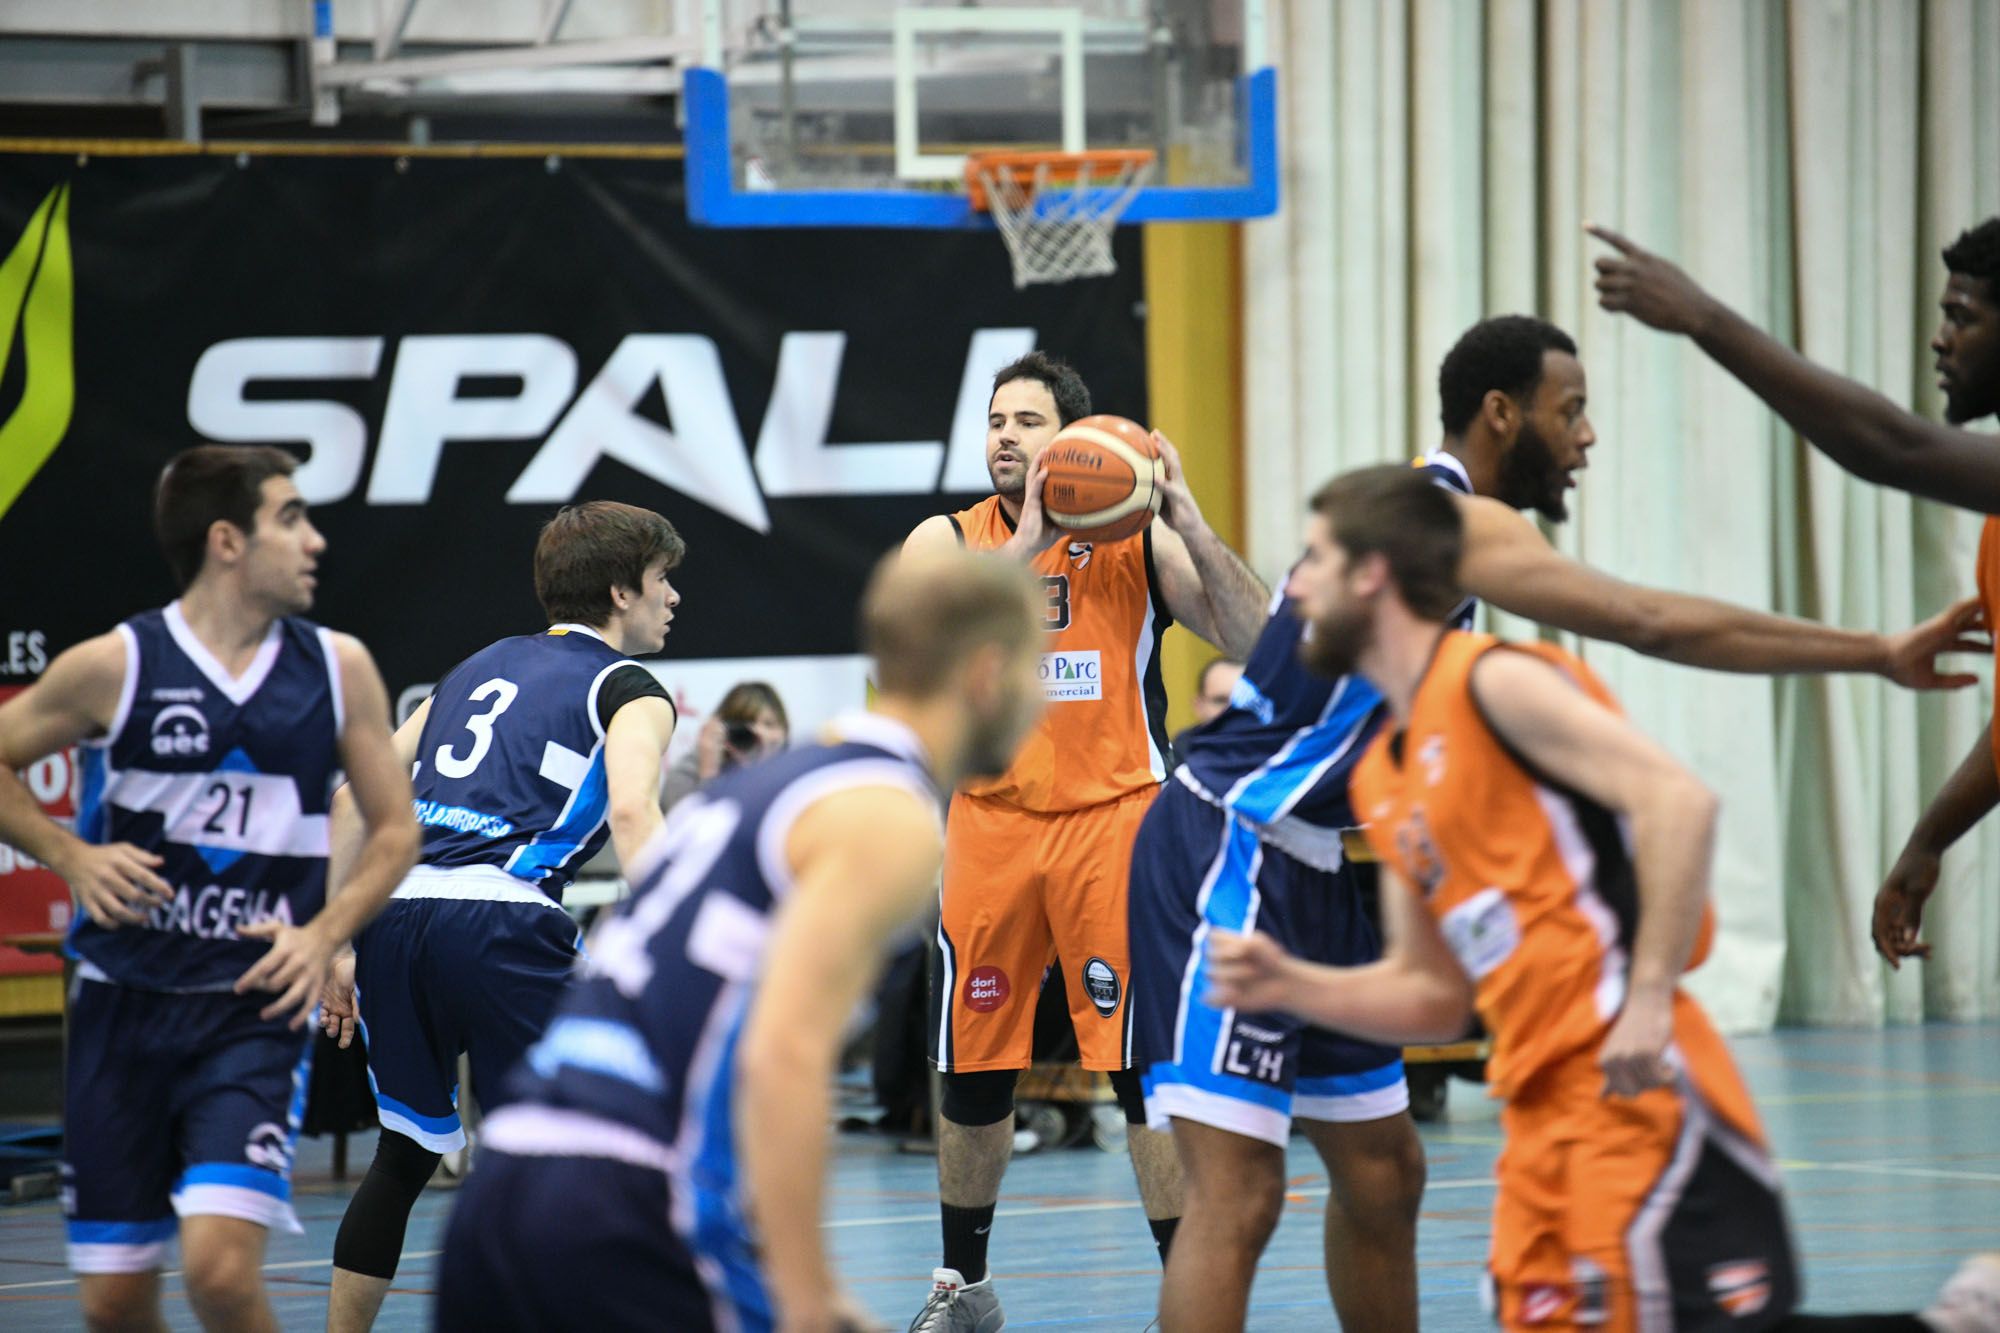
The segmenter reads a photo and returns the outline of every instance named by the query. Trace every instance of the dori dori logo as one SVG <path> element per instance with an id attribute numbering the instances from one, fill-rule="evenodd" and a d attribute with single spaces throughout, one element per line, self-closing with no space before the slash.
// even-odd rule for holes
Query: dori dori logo
<path id="1" fill-rule="evenodd" d="M 70 188 L 65 184 L 48 192 L 0 264 L 0 379 L 10 370 L 18 334 L 24 366 L 21 397 L 11 410 L 0 404 L 0 519 L 6 513 L 62 441 L 70 423 L 75 403 L 73 335 L 74 283 L 68 220 Z"/>

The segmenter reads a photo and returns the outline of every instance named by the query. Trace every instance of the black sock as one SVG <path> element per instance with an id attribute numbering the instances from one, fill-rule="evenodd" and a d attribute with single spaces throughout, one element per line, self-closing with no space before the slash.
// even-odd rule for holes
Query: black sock
<path id="1" fill-rule="evenodd" d="M 962 1207 L 941 1203 L 944 1266 L 958 1271 L 969 1285 L 987 1277 L 987 1251 L 996 1205 L 990 1204 L 980 1207 Z"/>
<path id="2" fill-rule="evenodd" d="M 1166 1262 L 1180 1217 L 1162 1219 L 1148 1219 L 1148 1224 L 1156 1243 L 1163 1266 Z"/>

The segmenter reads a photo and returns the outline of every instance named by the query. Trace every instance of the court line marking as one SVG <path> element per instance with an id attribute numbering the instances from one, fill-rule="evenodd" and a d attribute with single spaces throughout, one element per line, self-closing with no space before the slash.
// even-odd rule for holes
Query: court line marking
<path id="1" fill-rule="evenodd" d="M 1783 1171 L 1826 1171 L 2000 1184 L 2000 1173 L 1905 1166 L 1894 1161 L 1842 1162 L 1783 1159 L 1778 1164 Z M 1134 1209 L 1143 1205 L 1136 1199 L 998 1209 L 995 1217 L 1030 1217 Z M 835 1219 L 822 1223 L 823 1230 L 937 1223 L 935 1210 L 922 1213 L 868 1218 Z M 1498 1184 L 1492 1176 L 1429 1181 L 1425 1192 L 1493 1188 Z M 0 1284 L 0 1293 L 73 1286 L 77 1278 L 73 1275 L 65 1278 Z M 275 1272 L 332 1266 L 330 1257 L 263 1264 L 262 1271 Z M 1325 1197 L 1330 1191 L 1329 1185 L 1286 1189 L 1290 1197 Z M 438 1257 L 442 1250 L 404 1251 L 398 1261 Z M 184 1270 L 162 1270 L 162 1278 L 181 1277 Z"/>

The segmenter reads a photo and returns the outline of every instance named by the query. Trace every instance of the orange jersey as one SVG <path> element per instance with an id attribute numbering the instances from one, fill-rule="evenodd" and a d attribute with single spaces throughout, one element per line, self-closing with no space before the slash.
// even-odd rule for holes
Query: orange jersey
<path id="1" fill-rule="evenodd" d="M 1166 699 L 1160 664 L 1160 638 L 1171 621 L 1153 571 L 1149 532 L 1115 542 L 1094 544 L 1058 540 L 1032 562 L 1048 597 L 1042 673 L 1049 708 L 1007 772 L 997 779 L 964 784 L 962 791 L 1040 813 L 1066 812 L 1103 804 L 1156 786 L 1166 777 Z M 950 517 L 966 546 L 988 550 L 1006 543 L 1014 529 L 996 496 Z"/>
<path id="2" fill-rule="evenodd" d="M 2000 663 L 2000 517 L 1988 517 L 1983 527 L 1977 562 L 1977 584 L 1979 596 L 1985 609 L 1988 625 L 1995 635 L 1996 663 Z M 1991 740 L 1996 766 L 2000 769 L 2000 724 L 1992 728 Z"/>
<path id="3" fill-rule="evenodd" d="M 1580 660 L 1544 644 L 1504 645 L 1490 634 L 1447 633 L 1414 699 L 1408 727 L 1399 735 L 1381 732 L 1354 771 L 1350 788 L 1371 844 L 1418 891 L 1476 990 L 1476 1003 L 1495 1044 L 1487 1073 L 1496 1095 L 1514 1100 L 1526 1090 L 1553 1091 L 1540 1081 L 1602 1080 L 1592 1069 L 1597 1049 L 1624 1003 L 1629 950 L 1637 928 L 1637 883 L 1622 824 L 1589 799 L 1539 779 L 1489 730 L 1471 693 L 1469 675 L 1478 656 L 1496 647 L 1516 647 L 1555 663 L 1589 696 L 1615 710 L 1612 696 Z M 1691 998 L 1676 1000 L 1676 1034 L 1695 1075 L 1728 1119 L 1754 1134 L 1754 1117 L 1713 1032 Z M 1705 956 L 1713 928 L 1707 916 L 1692 964 Z"/>

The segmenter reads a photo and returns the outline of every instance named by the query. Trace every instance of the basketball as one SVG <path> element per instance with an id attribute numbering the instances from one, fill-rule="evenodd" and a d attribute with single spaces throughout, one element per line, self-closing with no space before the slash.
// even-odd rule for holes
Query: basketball
<path id="1" fill-rule="evenodd" d="M 1045 448 L 1043 502 L 1049 520 L 1082 541 L 1109 542 L 1140 533 L 1160 509 L 1163 464 L 1148 430 L 1123 417 L 1101 414 L 1082 418 L 1062 429 Z"/>

